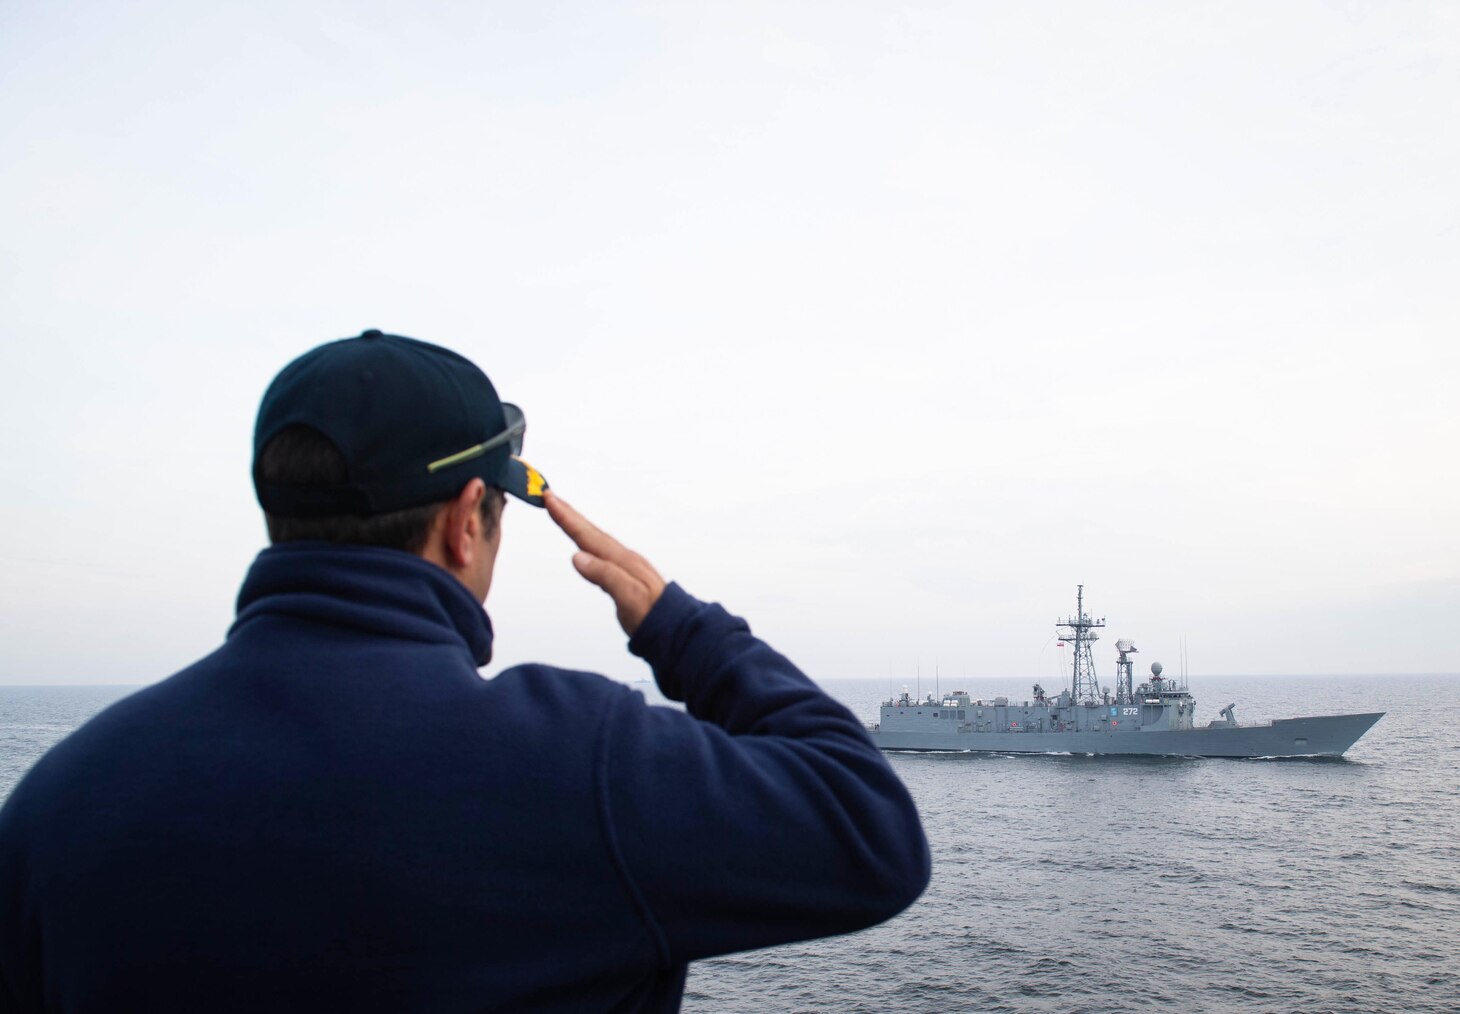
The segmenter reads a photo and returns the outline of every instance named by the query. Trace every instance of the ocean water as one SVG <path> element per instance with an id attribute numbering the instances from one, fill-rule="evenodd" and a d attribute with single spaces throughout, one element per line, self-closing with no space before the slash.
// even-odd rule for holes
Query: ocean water
<path id="1" fill-rule="evenodd" d="M 921 900 L 894 920 L 862 933 L 699 962 L 691 968 L 683 1009 L 696 1012 L 832 1011 L 1078 1011 L 1460 1012 L 1460 676 L 1193 677 L 1201 722 L 1233 700 L 1240 720 L 1382 710 L 1388 713 L 1342 760 L 1267 761 L 954 754 L 891 754 L 892 762 L 919 805 L 933 849 L 934 879 Z M 0 687 L 0 798 L 43 750 L 128 688 Z M 899 683 L 831 680 L 825 687 L 867 721 Z M 961 681 L 977 697 L 1027 697 L 1026 679 Z"/>

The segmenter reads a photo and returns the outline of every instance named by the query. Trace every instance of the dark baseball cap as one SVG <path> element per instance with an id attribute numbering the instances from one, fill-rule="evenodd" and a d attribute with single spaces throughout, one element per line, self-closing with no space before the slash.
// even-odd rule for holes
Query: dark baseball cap
<path id="1" fill-rule="evenodd" d="M 368 330 L 358 337 L 326 343 L 295 359 L 277 375 L 262 398 L 254 435 L 254 482 L 259 501 L 266 512 L 279 517 L 368 516 L 444 501 L 456 495 L 474 477 L 541 508 L 547 484 L 542 475 L 519 458 L 526 421 L 518 407 L 501 401 L 487 376 L 472 362 L 450 350 L 415 339 Z M 258 464 L 261 451 L 280 430 L 293 425 L 309 426 L 333 443 L 345 459 L 347 480 L 337 485 L 299 487 L 261 481 Z"/>

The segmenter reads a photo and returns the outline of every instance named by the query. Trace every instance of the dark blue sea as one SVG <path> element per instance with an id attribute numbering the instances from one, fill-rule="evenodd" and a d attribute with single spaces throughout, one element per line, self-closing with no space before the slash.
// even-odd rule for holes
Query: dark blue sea
<path id="1" fill-rule="evenodd" d="M 1389 713 L 1341 760 L 1284 761 L 894 754 L 891 760 L 919 804 L 932 845 L 934 878 L 923 898 L 899 918 L 861 934 L 701 962 L 690 971 L 684 1009 L 695 1012 L 828 1011 L 1076 1011 L 1460 1012 L 1460 676 L 1192 677 L 1201 722 L 1235 700 L 1240 721 L 1370 710 Z M 44 749 L 129 688 L 0 687 L 0 798 Z M 899 683 L 829 680 L 824 686 L 867 721 Z M 976 680 L 958 684 L 978 697 L 1027 697 L 1026 680 Z"/>

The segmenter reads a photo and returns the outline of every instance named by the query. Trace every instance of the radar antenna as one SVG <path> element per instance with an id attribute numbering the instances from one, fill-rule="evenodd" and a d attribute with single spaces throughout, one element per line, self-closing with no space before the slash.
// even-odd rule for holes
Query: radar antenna
<path id="1" fill-rule="evenodd" d="M 1062 622 L 1057 621 L 1057 628 L 1067 628 L 1072 631 L 1072 636 L 1061 635 L 1065 641 L 1073 641 L 1074 649 L 1072 695 L 1075 702 L 1094 702 L 1101 694 L 1095 674 L 1091 646 L 1098 638 L 1095 629 L 1105 627 L 1104 618 L 1094 619 L 1083 611 L 1083 584 L 1077 586 L 1077 610 L 1076 615 Z"/>
<path id="2" fill-rule="evenodd" d="M 1117 672 L 1117 704 L 1129 704 L 1134 703 L 1133 681 L 1133 660 L 1130 656 L 1140 651 L 1130 639 L 1122 639 L 1115 642 L 1118 653 Z"/>

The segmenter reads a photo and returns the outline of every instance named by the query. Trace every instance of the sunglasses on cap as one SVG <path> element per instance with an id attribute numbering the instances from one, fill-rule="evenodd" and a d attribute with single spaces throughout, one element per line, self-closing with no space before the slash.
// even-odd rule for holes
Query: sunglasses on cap
<path id="1" fill-rule="evenodd" d="M 441 470 L 478 457 L 505 443 L 509 444 L 512 456 L 519 456 L 522 450 L 526 424 L 524 415 L 520 408 L 514 404 L 503 402 L 502 406 L 506 423 L 506 429 L 484 442 L 427 464 L 427 471 L 433 474 Z"/>

